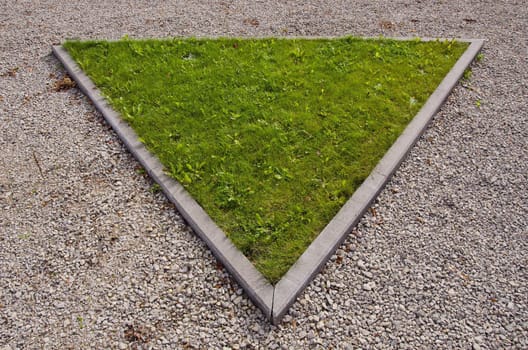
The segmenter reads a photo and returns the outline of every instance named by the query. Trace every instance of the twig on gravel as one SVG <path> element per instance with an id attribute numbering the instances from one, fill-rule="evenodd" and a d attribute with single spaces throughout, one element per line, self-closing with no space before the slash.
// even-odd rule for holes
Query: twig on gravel
<path id="1" fill-rule="evenodd" d="M 36 156 L 35 151 L 33 151 L 32 154 L 33 154 L 33 158 L 39 170 L 39 172 L 42 178 L 45 179 L 45 177 L 44 177 L 42 169 L 38 160 Z"/>

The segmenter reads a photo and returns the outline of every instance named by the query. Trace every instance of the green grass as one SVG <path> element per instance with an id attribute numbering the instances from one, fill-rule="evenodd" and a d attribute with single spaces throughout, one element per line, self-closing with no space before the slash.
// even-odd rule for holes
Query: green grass
<path id="1" fill-rule="evenodd" d="M 133 127 L 147 148 L 158 156 L 169 174 L 182 184 L 226 233 L 234 243 L 273 284 L 280 279 L 367 176 L 467 47 L 466 43 L 377 40 L 366 40 L 349 37 L 334 39 L 187 39 L 104 42 L 67 42 L 64 46 L 111 103 Z"/>

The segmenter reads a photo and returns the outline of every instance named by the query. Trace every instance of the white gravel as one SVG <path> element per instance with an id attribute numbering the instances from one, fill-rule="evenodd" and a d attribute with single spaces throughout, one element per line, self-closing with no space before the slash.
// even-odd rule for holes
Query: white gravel
<path id="1" fill-rule="evenodd" d="M 472 349 L 527 349 L 528 345 L 528 61 L 527 6 L 520 0 L 498 1 L 262 1 L 54 1 L 0 1 L 0 349 L 87 349 L 261 348 L 280 349 L 329 348 Z M 152 183 L 138 170 L 138 166 L 87 100 L 75 89 L 55 93 L 52 85 L 65 72 L 51 54 L 51 45 L 69 38 L 119 38 L 126 33 L 132 37 L 161 37 L 181 35 L 372 35 L 486 38 L 483 61 L 474 65 L 472 81 L 457 87 L 431 126 L 365 218 L 323 271 L 296 302 L 280 326 L 272 327 L 217 264 L 202 242 L 192 234 L 166 199 L 151 189 Z"/>

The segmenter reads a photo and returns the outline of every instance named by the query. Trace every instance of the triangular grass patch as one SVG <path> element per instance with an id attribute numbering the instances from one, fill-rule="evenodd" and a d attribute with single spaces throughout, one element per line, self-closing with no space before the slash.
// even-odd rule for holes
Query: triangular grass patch
<path id="1" fill-rule="evenodd" d="M 218 230 L 209 217 L 221 228 L 235 245 L 272 284 L 277 284 L 270 300 L 256 302 L 266 304 L 265 311 L 276 322 L 300 291 L 296 284 L 306 285 L 307 279 L 298 281 L 291 273 L 281 279 L 309 246 L 314 250 L 314 240 L 321 231 L 339 233 L 319 252 L 326 258 L 373 198 L 370 193 L 360 210 L 352 209 L 350 198 L 359 187 L 371 186 L 373 194 L 378 192 L 405 154 L 394 160 L 383 158 L 407 126 L 469 46 L 468 42 L 346 38 L 309 39 L 194 39 L 67 42 L 64 47 L 121 116 L 133 129 L 141 142 L 161 161 L 165 172 L 178 181 L 208 214 L 194 215 L 194 209 L 183 209 L 187 220 L 199 231 Z M 306 252 L 301 260 L 313 265 L 304 272 L 311 277 L 323 262 Z M 237 264 L 227 260 L 228 267 L 236 277 L 245 273 Z M 382 158 L 391 167 L 373 173 Z M 206 223 L 194 225 L 199 215 L 204 215 Z M 143 146 L 125 141 L 132 151 Z M 206 240 L 210 246 L 220 239 L 215 236 Z M 258 284 L 268 291 L 267 284 L 257 276 Z M 405 153 L 418 136 L 413 136 L 411 144 L 406 145 Z M 272 310 L 275 303 L 281 309 Z M 260 298 L 249 292 L 254 300 Z M 224 255 L 213 248 L 218 256 Z"/>

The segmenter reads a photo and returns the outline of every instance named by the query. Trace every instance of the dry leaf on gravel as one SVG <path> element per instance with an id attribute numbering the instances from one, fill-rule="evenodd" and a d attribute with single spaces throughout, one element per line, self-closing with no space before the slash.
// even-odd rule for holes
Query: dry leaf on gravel
<path id="1" fill-rule="evenodd" d="M 56 81 L 54 85 L 54 90 L 57 92 L 63 91 L 76 87 L 76 83 L 68 76 L 64 76 L 63 78 Z"/>
<path id="2" fill-rule="evenodd" d="M 255 18 L 247 18 L 243 20 L 243 23 L 246 25 L 251 25 L 255 27 L 259 26 L 260 22 Z"/>
<path id="3" fill-rule="evenodd" d="M 381 20 L 379 24 L 382 29 L 392 30 L 396 29 L 396 25 L 393 22 L 385 20 Z"/>
<path id="4" fill-rule="evenodd" d="M 0 76 L 4 77 L 7 76 L 11 77 L 15 77 L 18 71 L 19 71 L 19 67 L 14 67 L 1 74 L 0 75 Z"/>
<path id="5" fill-rule="evenodd" d="M 147 343 L 150 339 L 151 337 L 148 331 L 145 327 L 139 326 L 130 325 L 126 325 L 126 328 L 124 332 L 124 336 L 127 341 L 132 342 Z"/>

